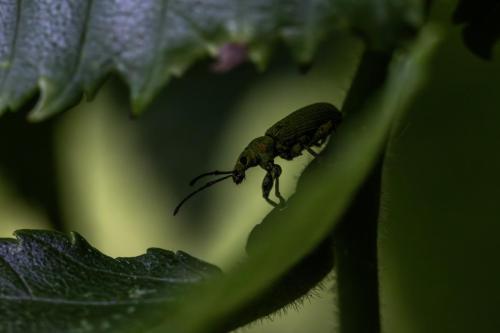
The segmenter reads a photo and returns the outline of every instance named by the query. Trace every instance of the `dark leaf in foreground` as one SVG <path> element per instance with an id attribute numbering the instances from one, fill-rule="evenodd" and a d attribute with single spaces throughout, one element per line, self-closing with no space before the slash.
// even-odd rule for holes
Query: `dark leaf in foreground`
<path id="1" fill-rule="evenodd" d="M 17 239 L 0 239 L 0 332 L 34 332 L 38 333 L 73 332 L 101 332 L 131 330 L 140 330 L 149 325 L 154 325 L 155 318 L 168 317 L 168 307 L 181 301 L 184 294 L 193 287 L 219 274 L 219 269 L 182 252 L 175 253 L 160 249 L 149 249 L 146 254 L 131 258 L 118 258 L 114 259 L 103 254 L 88 244 L 84 238 L 77 233 L 73 233 L 69 236 L 58 232 L 46 231 L 20 230 L 15 233 Z M 148 311 L 148 323 L 140 315 Z"/>

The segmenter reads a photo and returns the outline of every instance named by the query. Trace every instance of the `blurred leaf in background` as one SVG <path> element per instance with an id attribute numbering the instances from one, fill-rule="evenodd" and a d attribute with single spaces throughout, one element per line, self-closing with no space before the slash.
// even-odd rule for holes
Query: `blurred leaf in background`
<path id="1" fill-rule="evenodd" d="M 11 231 L 16 216 L 24 220 L 25 227 L 34 226 L 65 230 L 65 222 L 61 213 L 62 209 L 58 195 L 58 170 L 55 162 L 56 154 L 54 147 L 53 129 L 57 126 L 57 119 L 52 119 L 44 123 L 35 125 L 29 124 L 25 118 L 25 111 L 33 105 L 30 104 L 19 113 L 7 115 L 0 120 L 0 206 L 4 207 L 0 211 L 1 227 L 5 232 L 9 223 Z M 30 222 L 21 217 L 24 216 L 31 216 Z"/>
<path id="2" fill-rule="evenodd" d="M 500 197 L 500 154 L 499 108 L 500 64 L 498 57 L 491 62 L 485 62 L 470 53 L 462 42 L 459 27 L 451 28 L 448 23 L 448 33 L 432 62 L 426 83 L 403 118 L 399 120 L 390 141 L 384 164 L 381 220 L 379 236 L 382 321 L 384 331 L 390 333 L 445 332 L 497 332 L 500 327 L 500 320 L 497 311 L 500 300 L 500 244 L 499 240 L 500 231 L 498 201 Z"/>

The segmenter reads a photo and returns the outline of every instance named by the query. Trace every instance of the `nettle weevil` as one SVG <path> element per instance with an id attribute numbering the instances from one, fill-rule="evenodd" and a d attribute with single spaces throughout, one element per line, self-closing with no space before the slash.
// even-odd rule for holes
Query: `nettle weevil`
<path id="1" fill-rule="evenodd" d="M 252 140 L 239 156 L 232 171 L 215 171 L 202 174 L 192 180 L 189 185 L 194 185 L 198 180 L 206 176 L 221 175 L 225 176 L 211 181 L 193 192 L 183 199 L 174 210 L 175 216 L 183 204 L 195 194 L 221 181 L 231 177 L 234 183 L 239 184 L 244 180 L 246 170 L 258 165 L 267 172 L 263 180 L 262 189 L 264 199 L 274 207 L 284 205 L 285 201 L 279 190 L 279 178 L 282 172 L 281 167 L 274 163 L 274 158 L 278 156 L 287 160 L 291 160 L 300 155 L 305 150 L 316 157 L 317 153 L 310 147 L 320 147 L 342 121 L 342 113 L 335 107 L 328 103 L 315 103 L 299 109 L 279 121 L 266 131 L 265 135 Z M 268 198 L 274 184 L 275 194 L 279 200 L 279 204 Z"/>

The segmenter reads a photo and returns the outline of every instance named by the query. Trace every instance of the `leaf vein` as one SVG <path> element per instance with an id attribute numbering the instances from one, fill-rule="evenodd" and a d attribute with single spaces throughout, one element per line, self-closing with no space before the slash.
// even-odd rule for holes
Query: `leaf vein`
<path id="1" fill-rule="evenodd" d="M 32 296 L 34 295 L 32 290 L 31 288 L 27 282 L 22 276 L 22 275 L 15 270 L 9 262 L 4 259 L 5 258 L 0 257 L 0 260 L 4 262 L 7 267 L 10 268 L 14 275 L 16 275 L 21 283 L 25 289 L 25 292 Z"/>
<path id="2" fill-rule="evenodd" d="M 191 278 L 168 278 L 156 277 L 144 275 L 139 275 L 121 272 L 112 271 L 106 269 L 96 268 L 83 263 L 73 258 L 73 257 L 54 247 L 50 243 L 43 239 L 37 237 L 36 239 L 40 242 L 46 245 L 50 249 L 58 253 L 66 258 L 70 261 L 87 270 L 90 271 L 108 274 L 110 275 L 119 276 L 125 277 L 133 279 L 140 279 L 144 280 L 164 282 L 171 283 L 190 283 L 197 282 L 201 279 Z"/>

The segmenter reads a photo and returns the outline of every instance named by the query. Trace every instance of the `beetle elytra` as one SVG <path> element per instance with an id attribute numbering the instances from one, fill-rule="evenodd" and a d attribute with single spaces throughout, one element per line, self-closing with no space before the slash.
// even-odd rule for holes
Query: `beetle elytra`
<path id="1" fill-rule="evenodd" d="M 342 113 L 335 107 L 328 103 L 315 103 L 299 109 L 279 121 L 266 131 L 265 135 L 252 140 L 239 156 L 232 171 L 214 171 L 202 174 L 192 180 L 189 185 L 193 185 L 201 178 L 214 175 L 224 175 L 223 177 L 210 181 L 184 198 L 173 211 L 175 216 L 183 204 L 197 193 L 223 180 L 231 178 L 235 184 L 239 184 L 244 180 L 246 170 L 257 165 L 264 169 L 266 173 L 262 185 L 263 198 L 274 207 L 284 205 L 285 201 L 279 190 L 279 178 L 282 172 L 281 166 L 274 163 L 274 158 L 278 156 L 286 160 L 291 160 L 300 155 L 305 150 L 316 157 L 317 153 L 311 148 L 321 146 L 332 132 L 334 132 L 342 120 Z M 279 201 L 279 204 L 269 198 L 270 191 L 275 187 L 275 194 Z"/>

